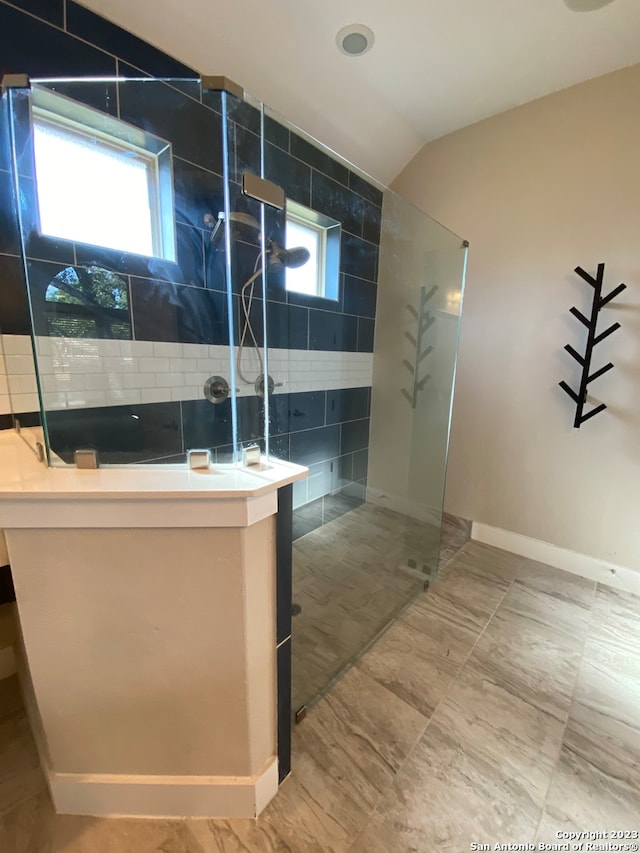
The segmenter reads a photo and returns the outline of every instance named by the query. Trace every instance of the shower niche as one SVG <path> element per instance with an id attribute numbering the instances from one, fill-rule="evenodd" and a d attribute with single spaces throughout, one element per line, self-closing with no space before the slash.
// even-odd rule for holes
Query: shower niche
<path id="1" fill-rule="evenodd" d="M 43 443 L 49 467 L 73 466 L 76 450 L 94 450 L 102 466 L 186 466 L 189 450 L 208 449 L 216 466 L 241 466 L 247 445 L 258 445 L 263 456 L 307 465 L 310 475 L 281 496 L 279 586 L 278 641 L 280 674 L 291 672 L 293 712 L 311 705 L 436 574 L 466 243 L 273 111 L 219 78 L 43 80 L 5 79 L 2 103 L 13 199 L 6 202 L 16 224 L 24 277 L 21 294 L 34 357 L 33 378 L 40 406 L 29 406 L 17 394 L 12 412 Z M 429 381 L 412 394 L 413 408 L 403 398 L 416 319 L 405 307 L 420 304 L 421 294 L 429 294 L 429 321 L 420 326 L 420 353 L 428 352 Z"/>

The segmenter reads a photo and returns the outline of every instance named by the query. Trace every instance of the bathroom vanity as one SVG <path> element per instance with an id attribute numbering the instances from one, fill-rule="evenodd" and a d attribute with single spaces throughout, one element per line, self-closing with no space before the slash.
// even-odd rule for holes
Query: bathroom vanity
<path id="1" fill-rule="evenodd" d="M 98 815 L 255 817 L 276 793 L 278 787 L 276 601 L 276 518 L 279 490 L 306 475 L 305 467 L 271 460 L 254 467 L 220 466 L 198 471 L 172 465 L 98 469 L 46 468 L 16 434 L 6 430 L 0 437 L 0 526 L 4 528 L 14 580 L 22 639 L 21 674 L 30 718 L 56 809 L 63 813 Z"/>

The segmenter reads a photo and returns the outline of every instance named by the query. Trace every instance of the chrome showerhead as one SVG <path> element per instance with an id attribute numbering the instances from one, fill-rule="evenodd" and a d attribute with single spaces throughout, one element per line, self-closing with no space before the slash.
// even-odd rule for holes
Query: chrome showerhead
<path id="1" fill-rule="evenodd" d="M 309 250 L 304 247 L 296 247 L 289 249 L 280 246 L 275 240 L 267 239 L 267 247 L 268 263 L 269 267 L 281 267 L 296 268 L 301 266 L 309 260 L 310 256 Z M 233 229 L 232 240 L 243 239 L 248 239 L 253 243 L 257 242 L 261 229 L 260 223 L 252 215 L 239 211 L 231 211 L 228 216 L 229 222 Z M 224 231 L 221 227 L 225 219 L 225 213 L 220 211 L 216 220 L 210 212 L 204 216 L 204 224 L 211 229 L 210 244 L 218 248 L 222 248 Z"/>
<path id="2" fill-rule="evenodd" d="M 310 253 L 308 249 L 304 247 L 294 247 L 290 249 L 286 249 L 282 247 L 274 241 L 268 240 L 269 265 L 273 267 L 278 266 L 282 266 L 290 268 L 297 268 L 307 263 L 310 258 Z"/>

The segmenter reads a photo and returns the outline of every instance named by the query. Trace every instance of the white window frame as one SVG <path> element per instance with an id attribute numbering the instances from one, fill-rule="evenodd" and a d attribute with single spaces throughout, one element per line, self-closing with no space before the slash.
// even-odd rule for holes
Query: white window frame
<path id="1" fill-rule="evenodd" d="M 315 292 L 311 294 L 305 291 L 298 291 L 291 285 L 287 269 L 286 286 L 287 291 L 333 300 L 339 300 L 340 250 L 341 222 L 340 222 L 290 199 L 286 200 L 286 220 L 291 222 L 313 234 L 318 238 L 318 259 L 316 271 L 316 285 Z"/>
<path id="2" fill-rule="evenodd" d="M 44 88 L 34 88 L 31 107 L 31 120 L 32 128 L 38 125 L 61 131 L 74 139 L 90 140 L 111 153 L 121 153 L 129 160 L 133 157 L 144 163 L 148 186 L 152 251 L 150 255 L 145 251 L 136 253 L 175 262 L 177 256 L 173 183 L 172 150 L 169 142 L 127 123 Z M 40 219 L 40 206 L 38 201 L 38 225 L 40 234 L 73 241 L 72 237 L 43 231 Z M 129 248 L 99 243 L 99 237 L 91 244 L 121 251 L 135 253 Z M 36 156 L 35 169 L 37 193 L 38 162 Z M 126 199 L 126 189 L 123 189 L 123 199 Z"/>

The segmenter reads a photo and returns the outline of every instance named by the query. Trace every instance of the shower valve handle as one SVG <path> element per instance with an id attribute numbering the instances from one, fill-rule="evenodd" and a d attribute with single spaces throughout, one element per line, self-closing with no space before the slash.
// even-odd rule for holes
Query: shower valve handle
<path id="1" fill-rule="evenodd" d="M 256 380 L 254 384 L 255 393 L 260 397 L 264 397 L 264 390 L 265 378 L 263 373 Z M 283 386 L 284 382 L 275 382 L 270 374 L 267 377 L 267 385 L 269 397 L 273 394 L 275 388 Z"/>

